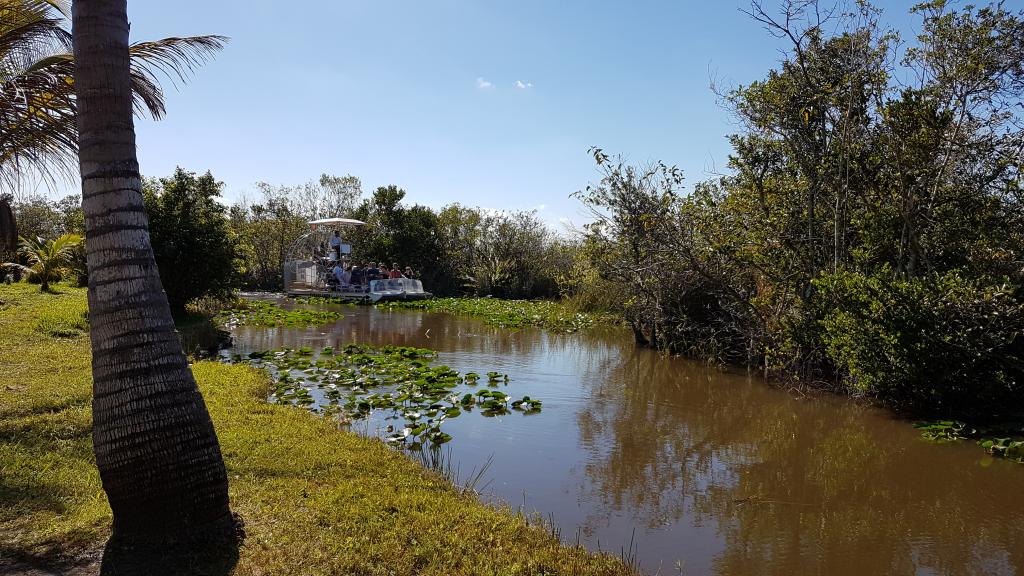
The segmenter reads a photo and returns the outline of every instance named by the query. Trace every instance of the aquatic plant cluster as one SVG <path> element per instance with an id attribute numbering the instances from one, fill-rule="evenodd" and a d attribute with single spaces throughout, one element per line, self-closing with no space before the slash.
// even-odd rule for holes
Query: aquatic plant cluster
<path id="1" fill-rule="evenodd" d="M 301 304 L 318 305 L 326 304 L 353 307 L 359 306 L 359 304 L 348 299 L 337 297 L 311 296 L 299 296 L 294 298 L 294 301 Z"/>
<path id="2" fill-rule="evenodd" d="M 451 436 L 440 429 L 445 421 L 475 410 L 488 417 L 509 414 L 511 409 L 526 414 L 540 412 L 543 402 L 528 396 L 515 400 L 503 390 L 510 380 L 507 374 L 492 371 L 482 377 L 473 371 L 462 374 L 444 365 L 430 366 L 437 355 L 435 351 L 412 347 L 390 346 L 379 347 L 351 344 L 338 351 L 329 346 L 317 352 L 310 348 L 272 350 L 232 356 L 231 361 L 253 364 L 267 369 L 273 378 L 272 401 L 283 404 L 294 404 L 325 415 L 337 417 L 346 422 L 367 418 L 375 409 L 390 412 L 386 419 L 401 421 L 399 425 L 388 425 L 385 441 L 393 445 L 415 450 L 427 445 L 436 446 L 451 440 Z M 323 401 L 313 398 L 312 390 L 320 390 Z M 478 384 L 487 387 L 474 390 Z"/>
<path id="3" fill-rule="evenodd" d="M 942 421 L 926 421 L 915 423 L 915 428 L 919 429 L 923 438 L 938 443 L 956 442 L 971 439 L 977 439 L 975 443 L 994 457 L 1003 458 L 1024 464 L 1024 425 L 1011 426 L 1005 425 L 995 428 L 973 428 L 960 421 L 944 420 Z"/>
<path id="4" fill-rule="evenodd" d="M 437 298 L 428 300 L 384 303 L 376 306 L 385 309 L 405 308 L 410 309 L 419 309 L 436 312 L 471 316 L 482 318 L 486 324 L 503 328 L 520 328 L 526 326 L 534 326 L 561 332 L 575 332 L 602 323 L 612 323 L 612 315 L 576 312 L 571 311 L 565 306 L 555 301 L 521 300 L 505 300 L 493 298 Z"/>
<path id="5" fill-rule="evenodd" d="M 317 310 L 301 308 L 286 310 L 274 303 L 260 300 L 240 300 L 227 309 L 220 312 L 215 318 L 218 323 L 229 329 L 244 325 L 260 327 L 297 327 L 323 324 L 337 320 L 343 317 L 342 313 L 329 310 Z"/>

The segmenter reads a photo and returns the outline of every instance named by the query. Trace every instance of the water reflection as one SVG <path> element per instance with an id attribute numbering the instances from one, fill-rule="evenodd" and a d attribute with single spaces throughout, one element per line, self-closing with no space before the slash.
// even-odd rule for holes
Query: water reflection
<path id="1" fill-rule="evenodd" d="M 972 447 L 932 446 L 921 441 L 914 430 L 870 408 L 831 398 L 795 399 L 751 380 L 634 349 L 583 378 L 592 384 L 591 400 L 577 418 L 584 446 L 596 457 L 587 467 L 582 499 L 601 503 L 594 516 L 625 514 L 652 532 L 662 529 L 675 537 L 653 537 L 668 551 L 673 539 L 684 540 L 688 533 L 670 527 L 713 528 L 721 548 L 708 558 L 684 558 L 689 563 L 719 574 L 1015 574 L 1024 568 L 1024 524 L 1020 523 L 1022 469 L 1006 462 L 993 462 L 986 468 L 978 464 L 984 454 Z"/>
<path id="2" fill-rule="evenodd" d="M 635 535 L 639 560 L 648 572 L 673 573 L 679 560 L 686 574 L 1024 574 L 1024 529 L 1020 509 L 1024 467 L 1003 462 L 983 462 L 984 453 L 972 446 L 935 446 L 922 442 L 914 430 L 872 408 L 833 398 L 795 398 L 749 377 L 636 349 L 628 336 L 616 331 L 561 335 L 536 330 L 504 331 L 471 320 L 422 313 L 345 308 L 346 318 L 330 326 L 306 329 L 239 329 L 234 333 L 238 352 L 287 346 L 340 346 L 352 341 L 428 347 L 442 352 L 440 360 L 460 371 L 511 373 L 510 394 L 543 398 L 544 412 L 527 418 L 520 414 L 491 419 L 469 414 L 447 423 L 454 458 L 468 470 L 494 454 L 490 488 L 497 498 L 551 515 L 569 541 L 578 537 L 589 546 L 619 552 Z"/>

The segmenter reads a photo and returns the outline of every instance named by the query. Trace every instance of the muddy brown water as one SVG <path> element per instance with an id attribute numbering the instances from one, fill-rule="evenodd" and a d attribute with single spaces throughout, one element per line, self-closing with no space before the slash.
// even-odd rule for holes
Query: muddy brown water
<path id="1" fill-rule="evenodd" d="M 446 422 L 452 460 L 466 473 L 493 458 L 486 475 L 485 497 L 524 507 L 554 521 L 565 541 L 618 554 L 626 551 L 647 574 L 796 575 L 954 574 L 1001 575 L 1024 574 L 1024 466 L 992 459 L 972 444 L 936 445 L 923 441 L 915 429 L 883 411 L 838 397 L 802 397 L 768 386 L 758 378 L 640 349 L 619 329 L 600 329 L 577 334 L 556 334 L 537 329 L 506 330 L 489 327 L 474 319 L 411 311 L 344 308 L 345 318 L 318 328 L 237 328 L 232 353 L 287 347 L 342 346 L 349 342 L 418 346 L 440 351 L 438 362 L 460 371 L 509 373 L 508 394 L 543 399 L 543 412 L 486 418 L 474 412 Z M 382 433 L 384 420 L 375 418 L 357 427 L 369 434 Z"/>

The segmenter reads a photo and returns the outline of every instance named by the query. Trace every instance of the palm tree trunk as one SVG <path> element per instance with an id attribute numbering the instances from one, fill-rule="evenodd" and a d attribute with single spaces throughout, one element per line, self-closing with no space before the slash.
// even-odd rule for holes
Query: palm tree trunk
<path id="1" fill-rule="evenodd" d="M 16 251 L 18 239 L 16 220 L 7 197 L 0 197 L 0 259 L 6 261 L 6 257 L 12 254 Z"/>
<path id="2" fill-rule="evenodd" d="M 129 63 L 126 0 L 75 0 L 73 4 L 73 31 L 83 209 L 85 216 L 94 393 L 93 436 L 96 461 L 113 513 L 113 541 L 135 546 L 185 543 L 233 533 L 225 469 L 213 425 L 182 351 L 152 252 L 136 154 Z"/>

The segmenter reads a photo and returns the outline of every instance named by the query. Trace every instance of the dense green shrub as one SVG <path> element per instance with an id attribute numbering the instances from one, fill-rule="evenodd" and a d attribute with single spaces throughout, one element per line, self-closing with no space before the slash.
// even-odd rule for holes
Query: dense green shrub
<path id="1" fill-rule="evenodd" d="M 889 269 L 870 276 L 851 272 L 828 275 L 816 281 L 823 311 L 824 343 L 829 357 L 849 376 L 852 387 L 878 397 L 891 406 L 911 412 L 934 415 L 961 414 L 980 416 L 1010 415 L 1024 406 L 1024 305 L 1015 296 L 1012 287 L 965 279 L 957 271 L 910 280 L 895 278 Z"/>
<path id="2" fill-rule="evenodd" d="M 209 172 L 199 177 L 178 167 L 172 177 L 146 181 L 144 187 L 145 204 L 149 216 L 151 241 L 163 285 L 173 312 L 178 315 L 184 315 L 186 303 L 194 299 L 207 296 L 228 297 L 236 283 L 236 243 L 228 228 L 224 207 L 218 200 L 222 186 Z"/>

